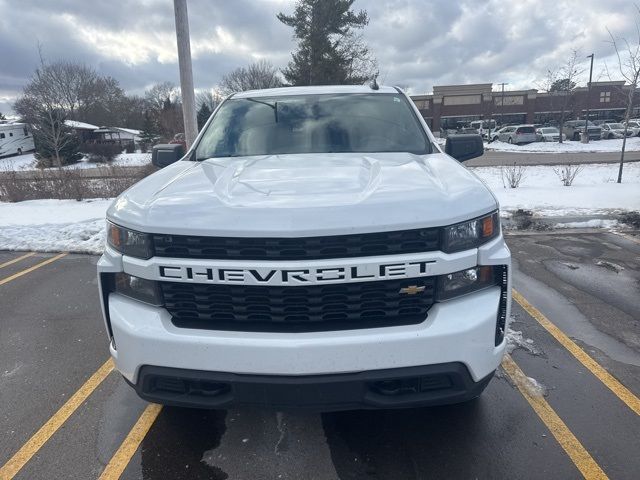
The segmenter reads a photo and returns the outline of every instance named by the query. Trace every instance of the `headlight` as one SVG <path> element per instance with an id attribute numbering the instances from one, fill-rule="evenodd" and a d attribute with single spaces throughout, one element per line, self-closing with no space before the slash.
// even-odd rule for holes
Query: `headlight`
<path id="1" fill-rule="evenodd" d="M 444 235 L 442 249 L 445 253 L 452 253 L 477 247 L 498 236 L 500 231 L 499 215 L 497 211 L 488 215 L 465 222 L 449 226 L 444 228 Z"/>
<path id="2" fill-rule="evenodd" d="M 108 245 L 125 255 L 143 259 L 147 259 L 153 256 L 151 245 L 150 235 L 124 228 L 107 221 L 107 239 Z"/>
<path id="3" fill-rule="evenodd" d="M 500 284 L 500 279 L 493 266 L 480 266 L 444 275 L 438 276 L 438 287 L 437 300 L 446 300 L 486 288 L 491 286 Z M 500 273 L 502 268 L 500 265 Z"/>
<path id="4" fill-rule="evenodd" d="M 114 275 L 114 280 L 113 291 L 142 302 L 157 306 L 162 305 L 161 295 L 156 281 L 144 279 L 121 272 Z"/>

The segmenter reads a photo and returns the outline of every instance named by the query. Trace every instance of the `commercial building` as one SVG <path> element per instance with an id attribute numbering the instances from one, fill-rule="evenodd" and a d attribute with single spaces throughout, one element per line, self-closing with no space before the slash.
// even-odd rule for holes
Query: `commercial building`
<path id="1" fill-rule="evenodd" d="M 493 119 L 499 124 L 536 123 L 542 124 L 559 120 L 563 104 L 566 100 L 566 118 L 584 118 L 588 103 L 590 112 L 589 116 L 590 120 L 603 119 L 619 120 L 623 118 L 630 86 L 625 85 L 623 81 L 606 81 L 592 83 L 590 95 L 586 87 L 577 87 L 567 100 L 563 92 L 542 93 L 535 89 L 511 91 L 494 91 L 492 83 L 462 85 L 434 86 L 432 94 L 410 96 L 433 131 L 444 129 L 455 129 L 474 120 Z M 640 96 L 637 91 L 633 116 L 640 116 Z"/>

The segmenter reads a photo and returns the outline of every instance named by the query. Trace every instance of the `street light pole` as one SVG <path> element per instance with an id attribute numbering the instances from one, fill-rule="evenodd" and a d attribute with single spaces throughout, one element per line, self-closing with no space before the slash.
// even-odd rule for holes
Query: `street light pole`
<path id="1" fill-rule="evenodd" d="M 587 102 L 585 123 L 584 132 L 582 139 L 582 143 L 589 143 L 588 128 L 589 117 L 590 109 L 590 95 L 592 79 L 593 65 L 594 59 L 594 55 L 593 53 L 585 58 L 591 58 L 590 68 L 590 72 L 587 95 Z"/>
<path id="2" fill-rule="evenodd" d="M 174 8 L 180 78 L 185 139 L 188 148 L 192 146 L 198 133 L 197 125 L 191 56 L 187 5 L 186 0 L 174 0 Z"/>

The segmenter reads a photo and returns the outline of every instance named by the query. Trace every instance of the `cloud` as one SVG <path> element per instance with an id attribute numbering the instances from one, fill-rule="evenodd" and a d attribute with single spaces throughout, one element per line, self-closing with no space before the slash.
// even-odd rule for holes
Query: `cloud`
<path id="1" fill-rule="evenodd" d="M 532 88 L 550 68 L 557 68 L 575 48 L 585 55 L 596 53 L 595 77 L 601 76 L 606 64 L 612 76 L 617 78 L 607 28 L 619 36 L 633 38 L 635 33 L 634 6 L 627 0 L 583 0 L 578 3 L 568 0 L 522 0 L 518 2 L 463 0 L 357 0 L 353 8 L 368 10 L 370 23 L 364 31 L 364 37 L 379 62 L 381 81 L 405 86 L 413 93 L 429 92 L 434 85 L 479 82 L 509 82 L 509 88 Z M 114 76 L 128 92 L 141 93 L 151 84 L 167 80 L 179 83 L 172 2 L 168 0 L 122 0 L 118 2 L 75 0 L 21 0 L 19 7 L 8 0 L 0 0 L 0 46 L 0 111 L 6 112 L 38 64 L 38 44 L 46 60 L 64 59 L 88 63 L 101 73 Z M 237 0 L 231 1 L 189 0 L 189 10 L 194 77 L 197 88 L 212 88 L 228 71 L 262 57 L 281 67 L 285 67 L 295 46 L 291 30 L 276 19 L 278 11 L 293 12 L 293 0 Z"/>

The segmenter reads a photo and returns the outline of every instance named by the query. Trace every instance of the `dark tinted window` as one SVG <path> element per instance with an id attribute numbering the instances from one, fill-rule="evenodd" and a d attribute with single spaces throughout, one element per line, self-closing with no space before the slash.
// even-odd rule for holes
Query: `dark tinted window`
<path id="1" fill-rule="evenodd" d="M 531 133 L 535 133 L 535 128 L 533 127 L 519 127 L 516 132 L 517 133 L 527 134 Z"/>
<path id="2" fill-rule="evenodd" d="M 397 94 L 340 94 L 302 95 L 230 99 L 221 106 L 197 147 L 196 159 L 220 157 L 306 153 L 361 152 L 408 152 L 418 154 L 430 153 L 430 144 L 417 118 L 404 96 Z"/>

